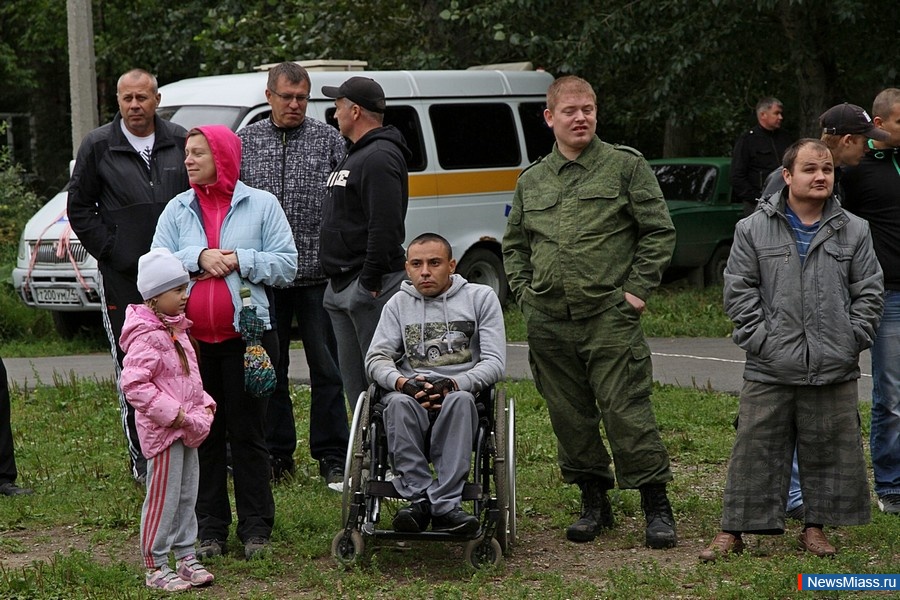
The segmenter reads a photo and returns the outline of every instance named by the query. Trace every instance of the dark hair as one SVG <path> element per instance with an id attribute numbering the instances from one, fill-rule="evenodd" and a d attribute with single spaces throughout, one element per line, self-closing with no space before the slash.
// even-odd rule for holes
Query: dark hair
<path id="1" fill-rule="evenodd" d="M 793 173 L 794 164 L 799 153 L 804 147 L 810 146 L 815 149 L 821 154 L 826 154 L 831 156 L 831 151 L 826 143 L 820 139 L 810 138 L 801 138 L 789 146 L 785 152 L 783 158 L 782 167 Z"/>
<path id="2" fill-rule="evenodd" d="M 408 249 L 413 246 L 430 242 L 436 242 L 444 246 L 446 251 L 448 260 L 452 260 L 452 248 L 449 242 L 445 238 L 438 234 L 431 232 L 426 232 L 418 236 L 411 241 L 407 249 L 407 259 L 408 257 Z"/>
<path id="3" fill-rule="evenodd" d="M 294 62 L 282 62 L 271 68 L 268 72 L 268 77 L 267 86 L 270 91 L 275 91 L 279 78 L 284 77 L 288 83 L 294 85 L 305 81 L 311 91 L 311 81 L 307 70 L 302 66 Z"/>

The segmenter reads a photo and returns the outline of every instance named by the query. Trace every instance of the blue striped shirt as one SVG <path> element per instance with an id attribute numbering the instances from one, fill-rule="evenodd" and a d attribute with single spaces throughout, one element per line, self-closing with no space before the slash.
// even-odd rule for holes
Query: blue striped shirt
<path id="1" fill-rule="evenodd" d="M 820 221 L 816 221 L 813 225 L 806 225 L 802 223 L 800 219 L 791 209 L 789 205 L 785 202 L 785 214 L 794 233 L 798 252 L 802 264 L 804 263 L 812 240 L 819 227 Z"/>

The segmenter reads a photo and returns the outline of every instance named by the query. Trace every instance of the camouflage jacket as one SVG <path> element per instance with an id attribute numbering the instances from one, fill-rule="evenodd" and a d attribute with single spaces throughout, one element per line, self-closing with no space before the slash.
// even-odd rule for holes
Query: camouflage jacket
<path id="1" fill-rule="evenodd" d="M 671 260 L 675 242 L 675 231 L 656 178 L 640 153 L 628 147 L 608 144 L 595 137 L 576 160 L 569 161 L 554 145 L 553 152 L 525 170 L 518 181 L 503 243 L 505 266 L 512 292 L 520 306 L 525 303 L 555 318 L 576 319 L 592 316 L 620 303 L 626 291 L 644 300 L 659 284 L 663 272 Z"/>

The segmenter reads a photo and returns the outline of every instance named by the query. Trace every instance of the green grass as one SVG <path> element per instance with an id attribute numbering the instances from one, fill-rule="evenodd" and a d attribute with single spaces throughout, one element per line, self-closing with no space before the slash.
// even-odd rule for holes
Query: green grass
<path id="1" fill-rule="evenodd" d="M 798 572 L 857 573 L 892 573 L 900 562 L 900 520 L 874 512 L 872 525 L 828 531 L 840 554 L 828 561 L 799 553 L 795 546 L 796 524 L 789 524 L 789 535 L 772 537 L 748 536 L 748 553 L 713 565 L 699 565 L 695 555 L 718 529 L 725 469 L 734 434 L 732 424 L 738 401 L 730 395 L 670 387 L 656 387 L 653 399 L 661 432 L 670 452 L 675 478 L 669 489 L 678 522 L 680 546 L 665 552 L 642 548 L 643 526 L 638 492 L 630 490 L 612 492 L 617 527 L 590 544 L 574 545 L 565 541 L 563 531 L 579 511 L 578 489 L 562 484 L 556 464 L 556 445 L 543 402 L 530 382 L 506 382 L 507 395 L 516 398 L 519 543 L 502 567 L 472 574 L 463 563 L 461 546 L 449 544 L 413 544 L 411 549 L 375 548 L 370 565 L 348 571 L 338 568 L 330 557 L 330 543 L 340 526 L 340 496 L 324 488 L 307 450 L 309 390 L 301 385 L 294 390 L 298 436 L 297 476 L 274 489 L 277 512 L 271 557 L 247 563 L 236 553 L 208 563 L 217 578 L 214 586 L 200 593 L 205 598 L 574 598 L 793 598 Z M 112 383 L 70 379 L 46 387 L 13 390 L 12 414 L 21 484 L 35 488 L 35 496 L 0 499 L 0 597 L 36 598 L 158 598 L 143 588 L 137 536 L 143 492 L 130 481 Z M 861 404 L 862 423 L 869 423 L 868 408 Z"/>
<path id="2" fill-rule="evenodd" d="M 690 286 L 684 280 L 662 286 L 651 295 L 641 320 L 645 333 L 648 337 L 729 337 L 732 331 L 732 323 L 724 313 L 721 287 L 698 288 Z M 512 341 L 527 341 L 525 324 L 521 312 L 513 303 L 509 303 L 504 311 L 507 340 Z"/>

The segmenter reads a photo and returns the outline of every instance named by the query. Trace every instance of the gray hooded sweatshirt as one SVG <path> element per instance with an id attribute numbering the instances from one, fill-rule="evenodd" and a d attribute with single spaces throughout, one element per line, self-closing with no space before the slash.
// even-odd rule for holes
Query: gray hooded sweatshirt
<path id="1" fill-rule="evenodd" d="M 500 381 L 505 376 L 506 345 L 504 321 L 499 302 L 491 287 L 467 282 L 460 274 L 453 274 L 450 289 L 436 297 L 427 297 L 418 292 L 409 280 L 403 282 L 399 291 L 385 305 L 366 358 L 366 369 L 369 379 L 386 389 L 393 390 L 398 378 L 418 375 L 449 377 L 456 381 L 459 389 L 475 393 Z"/>

